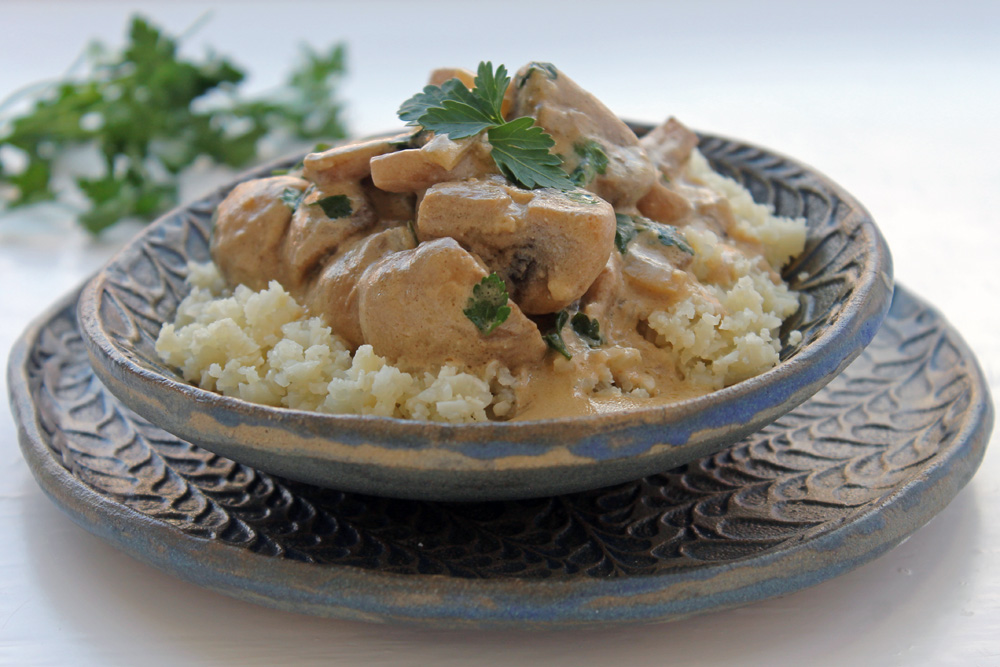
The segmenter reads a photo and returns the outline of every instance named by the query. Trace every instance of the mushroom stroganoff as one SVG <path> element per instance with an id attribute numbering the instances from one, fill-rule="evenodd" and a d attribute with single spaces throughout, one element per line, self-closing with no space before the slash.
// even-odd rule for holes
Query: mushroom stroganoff
<path id="1" fill-rule="evenodd" d="M 191 291 L 156 343 L 160 356 L 201 387 L 258 403 L 301 409 L 454 422 L 562 417 L 634 408 L 705 394 L 761 373 L 778 363 L 780 324 L 799 307 L 797 296 L 781 279 L 780 269 L 805 247 L 805 221 L 777 217 L 736 182 L 713 171 L 697 148 L 697 136 L 672 117 L 640 139 L 602 103 L 551 64 L 531 63 L 509 78 L 504 68 L 482 62 L 477 73 L 459 69 L 435 70 L 427 87 L 400 107 L 400 117 L 414 127 L 399 135 L 346 144 L 307 155 L 298 170 L 238 184 L 217 209 L 211 250 L 214 265 L 191 266 Z"/>

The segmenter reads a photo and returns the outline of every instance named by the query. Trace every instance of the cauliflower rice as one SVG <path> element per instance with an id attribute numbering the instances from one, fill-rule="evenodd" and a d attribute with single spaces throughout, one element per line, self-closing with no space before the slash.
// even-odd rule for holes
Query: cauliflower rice
<path id="1" fill-rule="evenodd" d="M 798 310 L 798 295 L 783 282 L 775 282 L 769 273 L 750 258 L 727 254 L 712 231 L 686 228 L 682 232 L 695 252 L 691 270 L 705 287 L 708 295 L 693 295 L 663 311 L 655 311 L 649 316 L 648 325 L 657 334 L 656 345 L 672 348 L 678 357 L 678 367 L 687 380 L 708 390 L 716 390 L 764 372 L 778 363 L 781 344 L 778 336 L 782 321 Z M 737 224 L 736 231 L 746 237 L 762 243 L 767 264 L 777 269 L 803 250 L 806 235 L 805 220 L 775 216 L 769 207 L 754 202 L 750 194 L 741 184 L 714 171 L 700 152 L 694 150 L 687 166 L 691 174 L 728 199 Z M 718 281 L 719 273 L 729 276 L 730 280 Z M 802 335 L 796 331 L 791 334 L 794 342 Z M 723 264 L 727 271 L 716 270 Z"/>

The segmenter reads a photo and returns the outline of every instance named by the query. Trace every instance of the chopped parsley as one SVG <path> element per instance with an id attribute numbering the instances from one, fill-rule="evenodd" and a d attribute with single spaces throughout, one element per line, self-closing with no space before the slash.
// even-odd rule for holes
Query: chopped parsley
<path id="1" fill-rule="evenodd" d="M 565 197 L 575 202 L 585 204 L 597 204 L 600 200 L 594 195 L 582 190 L 573 190 L 575 191 L 566 192 Z"/>
<path id="2" fill-rule="evenodd" d="M 621 254 L 626 254 L 628 244 L 635 238 L 638 233 L 632 216 L 621 214 L 616 214 L 616 224 L 615 245 Z"/>
<path id="3" fill-rule="evenodd" d="M 558 71 L 552 63 L 542 62 L 531 62 L 527 67 L 526 71 L 519 79 L 516 87 L 521 88 L 526 84 L 528 80 L 535 71 L 541 71 L 551 80 L 556 80 L 558 77 Z"/>
<path id="4" fill-rule="evenodd" d="M 468 299 L 467 307 L 462 311 L 484 336 L 488 336 L 508 318 L 511 309 L 507 304 L 509 297 L 504 281 L 495 273 L 491 273 L 474 286 L 472 294 Z"/>
<path id="5" fill-rule="evenodd" d="M 439 86 L 430 85 L 403 103 L 397 113 L 401 119 L 426 130 L 445 135 L 454 140 L 475 136 L 485 131 L 492 148 L 491 154 L 498 168 L 510 181 L 526 189 L 545 187 L 569 190 L 575 186 L 561 169 L 562 159 L 550 152 L 555 141 L 539 127 L 534 125 L 534 119 L 525 116 L 506 122 L 501 112 L 504 94 L 510 83 L 505 67 L 501 65 L 494 70 L 491 62 L 481 62 L 471 90 L 457 78 L 450 79 Z"/>
<path id="6" fill-rule="evenodd" d="M 694 251 L 675 226 L 659 223 L 655 223 L 657 227 L 653 228 L 661 244 L 668 246 L 673 246 L 690 255 L 694 255 Z"/>
<path id="7" fill-rule="evenodd" d="M 604 341 L 603 337 L 600 332 L 599 321 L 595 318 L 590 318 L 585 314 L 581 312 L 576 312 L 571 319 L 571 326 L 576 333 L 587 342 L 590 347 L 599 347 Z"/>
<path id="8" fill-rule="evenodd" d="M 294 213 L 298 208 L 305 196 L 305 192 L 297 190 L 293 188 L 285 188 L 280 196 L 281 201 Z"/>
<path id="9" fill-rule="evenodd" d="M 400 138 L 390 141 L 388 144 L 396 150 L 406 149 L 419 147 L 422 143 L 422 140 L 428 134 L 424 129 L 404 135 Z"/>
<path id="10" fill-rule="evenodd" d="M 676 226 L 657 222 L 641 216 L 635 215 L 616 214 L 616 229 L 615 244 L 620 253 L 625 254 L 629 243 L 641 232 L 646 231 L 653 233 L 662 245 L 676 247 L 683 252 L 690 255 L 694 255 L 694 250 L 687 242 Z"/>
<path id="11" fill-rule="evenodd" d="M 543 337 L 548 346 L 556 351 L 568 360 L 573 357 L 568 351 L 563 340 L 561 331 L 570 317 L 567 310 L 561 310 L 556 314 L 554 322 L 554 328 L 545 333 Z"/>
<path id="12" fill-rule="evenodd" d="M 599 175 L 605 175 L 608 165 L 608 158 L 600 143 L 593 140 L 588 140 L 574 145 L 574 150 L 581 160 L 570 175 L 570 179 L 579 187 L 586 187 Z"/>
<path id="13" fill-rule="evenodd" d="M 548 346 L 560 354 L 568 360 L 573 358 L 567 348 L 561 332 L 567 323 L 571 323 L 571 328 L 591 347 L 597 347 L 604 343 L 604 339 L 600 332 L 599 321 L 595 318 L 590 318 L 582 312 L 575 312 L 571 318 L 568 310 L 561 310 L 555 315 L 552 328 L 542 336 Z"/>
<path id="14" fill-rule="evenodd" d="M 318 200 L 309 205 L 319 206 L 329 218 L 333 219 L 351 216 L 353 211 L 349 197 L 343 194 L 333 195 Z"/>

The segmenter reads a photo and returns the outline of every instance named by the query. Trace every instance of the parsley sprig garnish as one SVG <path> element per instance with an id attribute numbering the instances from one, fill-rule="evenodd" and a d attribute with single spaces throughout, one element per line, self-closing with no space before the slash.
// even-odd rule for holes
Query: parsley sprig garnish
<path id="1" fill-rule="evenodd" d="M 498 168 L 510 181 L 526 189 L 548 187 L 571 191 L 576 186 L 561 168 L 562 159 L 549 151 L 556 143 L 528 116 L 508 121 L 504 119 L 501 110 L 505 92 L 511 81 L 504 66 L 500 65 L 494 70 L 491 62 L 480 62 L 472 90 L 455 77 L 438 86 L 430 85 L 403 103 L 398 110 L 399 117 L 410 124 L 447 136 L 453 140 L 471 137 L 485 131 L 492 147 L 491 154 Z"/>

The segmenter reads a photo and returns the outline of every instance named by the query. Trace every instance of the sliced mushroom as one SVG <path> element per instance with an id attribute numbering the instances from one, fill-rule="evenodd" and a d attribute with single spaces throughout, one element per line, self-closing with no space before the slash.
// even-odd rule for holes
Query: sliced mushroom
<path id="1" fill-rule="evenodd" d="M 526 314 L 555 313 L 582 296 L 603 268 L 613 247 L 616 226 L 614 210 L 608 203 L 586 192 L 565 193 L 550 189 L 525 190 L 509 184 L 501 176 L 438 184 L 428 189 L 418 209 L 417 229 L 420 239 L 453 238 L 481 259 L 505 280 L 513 299 Z"/>
<path id="2" fill-rule="evenodd" d="M 335 185 L 330 192 L 314 189 L 307 194 L 294 212 L 283 249 L 283 253 L 287 267 L 285 287 L 292 293 L 298 293 L 321 269 L 326 259 L 334 255 L 346 240 L 373 227 L 377 220 L 375 212 L 359 184 L 347 182 Z M 332 217 L 323 206 L 327 202 L 337 205 L 329 207 L 339 209 Z M 346 215 L 335 215 L 345 210 Z M 341 204 L 346 199 L 347 207 Z"/>
<path id="3" fill-rule="evenodd" d="M 516 91 L 511 117 L 530 116 L 556 141 L 553 151 L 563 157 L 565 170 L 572 172 L 580 163 L 586 144 L 591 141 L 597 143 L 608 159 L 603 174 L 597 174 L 593 181 L 583 186 L 620 209 L 631 208 L 649 189 L 656 178 L 656 170 L 631 129 L 611 112 L 606 106 L 563 73 L 550 65 L 543 67 L 533 64 L 521 69 L 515 79 L 519 87 Z"/>
<path id="4" fill-rule="evenodd" d="M 683 295 L 690 280 L 689 274 L 670 260 L 670 254 L 655 246 L 642 243 L 633 243 L 624 257 L 622 272 L 625 281 L 638 296 L 652 299 L 661 309 L 673 302 Z"/>
<path id="5" fill-rule="evenodd" d="M 390 192 L 420 192 L 437 183 L 481 176 L 498 171 L 489 153 L 491 147 L 479 137 L 472 137 L 453 142 L 445 135 L 435 137 L 421 148 L 404 150 L 377 156 L 371 160 L 371 174 L 374 185 L 382 190 Z"/>
<path id="6" fill-rule="evenodd" d="M 515 303 L 508 301 L 511 312 L 504 322 L 487 335 L 481 332 L 465 313 L 474 288 L 489 273 L 483 264 L 451 238 L 443 238 L 419 244 L 417 248 L 392 254 L 370 267 L 358 283 L 359 320 L 365 341 L 373 346 L 376 353 L 392 359 L 401 367 L 424 368 L 451 363 L 471 367 L 479 367 L 495 359 L 511 368 L 537 362 L 545 355 L 547 348 L 535 324 L 524 315 Z"/>
<path id="7" fill-rule="evenodd" d="M 624 294 L 624 286 L 622 272 L 622 255 L 614 251 L 609 257 L 606 265 L 581 299 L 580 304 L 580 310 L 590 317 L 606 322 L 614 317 Z"/>
<path id="8" fill-rule="evenodd" d="M 243 284 L 255 290 L 264 289 L 272 279 L 284 284 L 288 282 L 290 272 L 281 250 L 292 218 L 294 202 L 310 185 L 306 180 L 291 176 L 277 176 L 269 178 L 251 180 L 237 185 L 218 207 L 211 247 L 212 258 L 228 283 L 232 285 Z"/>
<path id="9" fill-rule="evenodd" d="M 361 181 L 361 187 L 375 211 L 378 221 L 385 226 L 393 226 L 397 224 L 405 224 L 414 220 L 416 212 L 416 196 L 412 193 L 401 193 L 387 192 L 375 187 L 370 178 L 366 178 Z"/>
<path id="10" fill-rule="evenodd" d="M 675 225 L 685 220 L 692 213 L 692 207 L 686 198 L 674 191 L 658 180 L 643 197 L 638 200 L 637 207 L 641 214 L 658 222 Z"/>
<path id="11" fill-rule="evenodd" d="M 370 161 L 374 157 L 399 150 L 401 144 L 414 134 L 410 132 L 390 137 L 381 138 L 334 147 L 325 151 L 308 154 L 303 161 L 303 176 L 314 183 L 321 189 L 329 189 L 337 184 L 347 181 L 358 181 L 370 175 Z"/>
<path id="12" fill-rule="evenodd" d="M 693 149 L 699 144 L 697 135 L 672 117 L 652 130 L 640 139 L 640 144 L 665 177 L 672 180 L 678 176 L 689 158 Z"/>
<path id="13" fill-rule="evenodd" d="M 359 312 L 358 283 L 367 268 L 393 253 L 414 248 L 417 243 L 409 227 L 401 226 L 388 229 L 376 233 L 354 238 L 344 244 L 344 250 L 328 262 L 306 295 L 305 304 L 311 313 L 323 315 L 326 322 L 336 334 L 340 335 L 354 348 L 366 342 L 360 325 Z"/>

